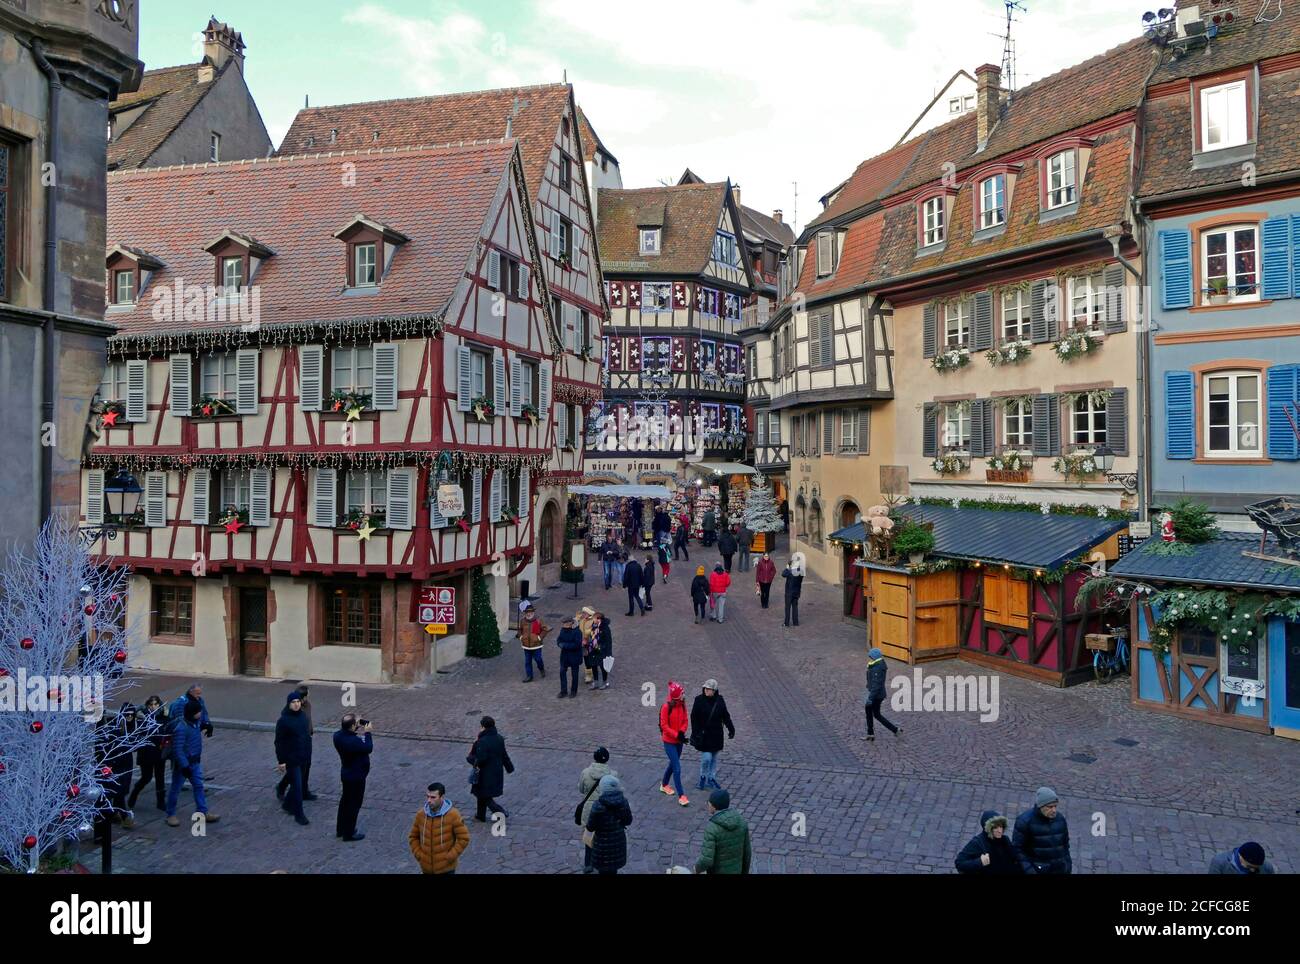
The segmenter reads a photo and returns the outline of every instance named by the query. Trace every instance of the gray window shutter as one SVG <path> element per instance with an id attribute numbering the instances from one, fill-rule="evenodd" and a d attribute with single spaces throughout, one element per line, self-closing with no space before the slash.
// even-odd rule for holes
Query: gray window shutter
<path id="1" fill-rule="evenodd" d="M 127 378 L 126 422 L 147 422 L 147 405 L 148 359 L 133 359 L 126 362 Z"/>
<path id="2" fill-rule="evenodd" d="M 259 399 L 259 351 L 255 349 L 240 349 L 236 356 L 237 377 L 236 410 L 239 415 L 257 415 Z"/>
<path id="3" fill-rule="evenodd" d="M 271 468 L 255 468 L 250 471 L 250 497 L 249 524 L 253 526 L 269 526 L 271 522 Z"/>
<path id="4" fill-rule="evenodd" d="M 822 323 L 822 364 L 831 364 L 835 362 L 834 339 L 834 308 L 824 311 Z"/>
<path id="5" fill-rule="evenodd" d="M 505 358 L 500 349 L 496 349 L 493 355 L 493 398 L 494 416 L 499 417 L 506 415 L 508 401 L 506 379 L 506 365 Z"/>
<path id="6" fill-rule="evenodd" d="M 337 470 L 332 468 L 317 468 L 314 475 L 312 494 L 312 513 L 313 525 L 319 527 L 334 528 L 337 521 L 336 505 L 337 497 Z"/>
<path id="7" fill-rule="evenodd" d="M 191 522 L 198 525 L 210 525 L 210 501 L 211 473 L 209 469 L 196 468 L 191 471 L 190 475 L 191 497 Z"/>
<path id="8" fill-rule="evenodd" d="M 471 351 L 468 346 L 457 346 L 457 410 L 464 412 L 470 411 L 472 406 Z"/>
<path id="9" fill-rule="evenodd" d="M 167 523 L 167 486 L 168 474 L 164 472 L 152 472 L 146 474 L 145 491 L 145 524 L 149 527 L 165 527 Z"/>
<path id="10" fill-rule="evenodd" d="M 516 356 L 511 359 L 510 372 L 510 413 L 512 417 L 520 417 L 522 413 L 522 406 L 523 402 L 521 394 L 522 382 L 522 360 Z"/>
<path id="11" fill-rule="evenodd" d="M 1060 446 L 1059 405 L 1057 396 L 1053 394 L 1042 394 L 1034 396 L 1032 403 L 1032 455 L 1037 456 L 1052 456 L 1058 454 Z"/>
<path id="12" fill-rule="evenodd" d="M 929 359 L 935 357 L 937 352 L 937 313 L 935 304 L 929 304 L 924 307 L 923 322 L 923 357 Z"/>
<path id="13" fill-rule="evenodd" d="M 483 473 L 482 469 L 474 469 L 471 474 L 471 485 L 472 489 L 471 500 L 471 522 L 478 523 L 482 521 L 482 491 Z"/>
<path id="14" fill-rule="evenodd" d="M 971 405 L 971 429 L 970 452 L 972 456 L 988 456 L 994 453 L 995 443 L 994 420 L 994 401 L 990 399 L 974 400 Z"/>
<path id="15" fill-rule="evenodd" d="M 1128 455 L 1129 441 L 1127 388 L 1112 389 L 1107 405 L 1107 444 L 1116 455 Z"/>
<path id="16" fill-rule="evenodd" d="M 868 408 L 858 409 L 857 417 L 858 441 L 858 446 L 857 451 L 859 455 L 864 455 L 869 453 L 869 427 L 871 410 Z"/>
<path id="17" fill-rule="evenodd" d="M 981 291 L 974 296 L 974 326 L 973 349 L 977 351 L 991 349 L 994 343 L 993 324 L 993 308 L 992 295 L 990 291 Z"/>
<path id="18" fill-rule="evenodd" d="M 522 519 L 526 519 L 531 509 L 531 475 L 529 467 L 523 466 L 519 472 L 518 504 L 515 508 Z"/>
<path id="19" fill-rule="evenodd" d="M 170 415 L 183 417 L 192 415 L 192 395 L 191 391 L 192 373 L 192 363 L 191 356 L 187 354 L 170 356 L 170 388 L 169 409 Z"/>
<path id="20" fill-rule="evenodd" d="M 1105 288 L 1105 312 L 1104 329 L 1107 334 L 1125 331 L 1127 326 L 1126 297 L 1124 269 L 1119 263 L 1105 267 L 1103 274 L 1103 281 Z"/>
<path id="21" fill-rule="evenodd" d="M 387 501 L 385 523 L 388 528 L 402 530 L 409 530 L 413 528 L 414 518 L 414 489 L 415 485 L 414 470 L 407 468 L 399 468 L 388 471 L 386 481 L 386 497 Z"/>
<path id="22" fill-rule="evenodd" d="M 372 353 L 373 369 L 373 382 L 372 405 L 376 411 L 395 411 L 398 407 L 399 344 L 395 343 L 373 345 Z"/>
<path id="23" fill-rule="evenodd" d="M 503 494 L 505 479 L 504 469 L 497 469 L 492 472 L 489 496 L 489 522 L 494 524 L 500 521 L 503 505 Z"/>
<path id="24" fill-rule="evenodd" d="M 85 519 L 88 524 L 102 524 L 104 516 L 104 494 L 105 474 L 104 470 L 88 470 L 86 474 L 86 496 Z"/>
<path id="25" fill-rule="evenodd" d="M 323 390 L 324 350 L 322 345 L 304 345 L 299 348 L 299 390 L 300 406 L 303 411 L 320 411 L 323 403 Z"/>
<path id="26" fill-rule="evenodd" d="M 1049 342 L 1049 333 L 1046 312 L 1046 302 L 1047 280 L 1034 281 L 1030 288 L 1031 340 L 1034 344 Z"/>
<path id="27" fill-rule="evenodd" d="M 832 410 L 828 410 L 823 413 L 823 454 L 830 455 L 834 453 L 835 447 L 835 412 Z"/>
<path id="28" fill-rule="evenodd" d="M 922 454 L 926 457 L 933 457 L 937 455 L 937 413 L 939 407 L 937 403 L 924 403 L 923 408 L 923 431 Z"/>
<path id="29" fill-rule="evenodd" d="M 552 365 L 551 361 L 543 361 L 539 367 L 538 377 L 539 381 L 539 416 L 544 422 L 549 416 L 551 401 L 551 385 Z"/>

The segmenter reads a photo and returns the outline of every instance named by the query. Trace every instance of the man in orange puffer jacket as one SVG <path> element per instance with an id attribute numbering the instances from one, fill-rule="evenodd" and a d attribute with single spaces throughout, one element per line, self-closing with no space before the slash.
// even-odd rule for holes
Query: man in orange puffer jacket
<path id="1" fill-rule="evenodd" d="M 425 874 L 454 874 L 460 857 L 470 843 L 470 835 L 461 815 L 445 797 L 445 788 L 440 782 L 428 785 L 426 805 L 417 813 L 408 838 L 411 851 Z"/>
<path id="2" fill-rule="evenodd" d="M 711 597 L 711 606 L 715 613 L 710 617 L 719 623 L 724 622 L 726 594 L 731 582 L 730 576 L 725 572 L 722 564 L 717 564 L 713 572 L 709 577 Z"/>
<path id="3" fill-rule="evenodd" d="M 689 714 L 685 705 L 683 686 L 671 680 L 668 684 L 668 699 L 661 707 L 659 717 L 659 727 L 665 753 L 669 761 L 661 782 L 660 791 L 670 796 L 676 791 L 681 807 L 690 804 L 681 783 L 681 749 L 688 742 L 687 733 L 690 723 Z M 667 782 L 671 776 L 674 786 L 670 787 Z"/>

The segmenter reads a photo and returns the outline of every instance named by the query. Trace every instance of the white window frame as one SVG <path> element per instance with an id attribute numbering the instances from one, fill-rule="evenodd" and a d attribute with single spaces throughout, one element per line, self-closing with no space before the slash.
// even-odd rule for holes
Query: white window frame
<path id="1" fill-rule="evenodd" d="M 356 508 L 368 515 L 373 514 L 378 510 L 387 511 L 387 470 L 375 470 L 349 469 L 344 473 L 343 498 L 340 508 L 340 517 L 345 518 L 352 509 Z M 360 495 L 359 501 L 354 501 L 354 492 L 359 491 Z"/>
<path id="2" fill-rule="evenodd" d="M 251 470 L 243 469 L 225 468 L 220 471 L 219 518 L 224 516 L 229 506 L 233 506 L 237 511 L 251 511 Z"/>
<path id="3" fill-rule="evenodd" d="M 347 392 L 373 394 L 374 388 L 374 371 L 373 346 L 369 345 L 334 346 L 330 351 L 330 388 Z M 363 370 L 368 370 L 370 375 L 368 384 L 361 384 L 358 374 Z M 367 366 L 359 365 L 363 359 L 367 361 Z"/>
<path id="4" fill-rule="evenodd" d="M 946 348 L 969 347 L 971 333 L 970 328 L 971 319 L 968 310 L 968 304 L 964 299 L 945 304 L 944 319 L 944 343 Z M 955 309 L 957 316 L 952 315 Z"/>
<path id="5" fill-rule="evenodd" d="M 1030 300 L 1026 291 L 1019 289 L 1003 292 L 1001 303 L 1001 323 L 1000 336 L 1003 343 L 1011 343 L 1031 340 L 1031 331 Z M 1014 327 L 1008 324 L 1010 318 L 1014 318 Z"/>
<path id="6" fill-rule="evenodd" d="M 1246 144 L 1250 136 L 1248 121 L 1247 82 L 1242 79 L 1216 86 L 1204 88 L 1199 92 L 1200 120 L 1200 145 L 1203 152 L 1215 151 Z M 1215 131 L 1220 136 L 1212 141 L 1211 136 Z"/>
<path id="7" fill-rule="evenodd" d="M 119 361 L 106 363 L 99 390 L 100 399 L 107 402 L 118 401 L 126 402 L 128 388 L 128 365 L 126 361 Z"/>
<path id="8" fill-rule="evenodd" d="M 379 279 L 379 273 L 377 260 L 378 244 L 373 242 L 363 242 L 353 245 L 353 282 L 355 287 L 372 287 L 377 286 Z M 364 280 L 363 267 L 367 269 L 371 280 Z M 369 252 L 369 258 L 364 260 L 362 256 L 364 252 Z"/>
<path id="9" fill-rule="evenodd" d="M 1070 421 L 1070 442 L 1073 446 L 1093 448 L 1106 444 L 1109 436 L 1107 406 L 1105 402 L 1097 402 L 1092 395 L 1086 394 L 1071 406 Z M 1082 417 L 1084 427 L 1079 426 Z"/>
<path id="10" fill-rule="evenodd" d="M 221 260 L 222 289 L 227 295 L 241 291 L 244 287 L 246 280 L 243 275 L 243 266 L 244 260 L 242 256 L 237 255 L 233 256 L 224 256 Z M 237 267 L 237 271 L 232 272 L 231 267 Z M 232 274 L 237 280 L 232 284 Z"/>
<path id="11" fill-rule="evenodd" d="M 1005 200 L 1006 178 L 1004 174 L 995 174 L 983 180 L 980 186 L 980 229 L 987 229 L 999 226 L 1005 223 Z"/>
<path id="12" fill-rule="evenodd" d="M 944 243 L 946 235 L 945 223 L 946 219 L 946 205 L 947 199 L 945 195 L 941 194 L 923 201 L 922 208 L 922 247 L 929 247 Z"/>
<path id="13" fill-rule="evenodd" d="M 648 313 L 660 313 L 673 311 L 672 282 L 642 282 L 642 288 L 641 311 Z"/>
<path id="14" fill-rule="evenodd" d="M 216 163 L 220 162 L 220 153 L 221 135 L 217 132 L 210 132 L 209 157 L 209 162 Z"/>
<path id="15" fill-rule="evenodd" d="M 1201 397 L 1204 428 L 1203 451 L 1207 458 L 1262 458 L 1264 453 L 1264 441 L 1260 416 L 1264 405 L 1262 388 L 1263 378 L 1259 370 L 1234 370 L 1209 371 L 1202 376 L 1203 387 Z M 1215 378 L 1227 379 L 1229 387 L 1227 402 L 1229 414 L 1226 427 L 1229 431 L 1230 446 L 1224 450 L 1211 448 L 1211 432 L 1215 426 L 1211 420 L 1211 383 Z M 1256 418 L 1254 424 L 1256 443 L 1254 447 L 1243 447 L 1240 443 L 1241 431 L 1252 423 L 1240 421 L 1240 404 L 1253 402 L 1255 406 Z M 1251 379 L 1255 382 L 1254 397 L 1243 399 L 1239 391 L 1241 379 Z"/>
<path id="16" fill-rule="evenodd" d="M 234 404 L 237 400 L 238 384 L 238 373 L 237 352 L 211 352 L 200 357 L 200 376 L 199 395 L 217 398 Z M 215 377 L 218 387 L 216 391 L 209 390 L 209 381 L 210 377 Z"/>
<path id="17" fill-rule="evenodd" d="M 717 231 L 715 235 L 713 255 L 713 261 L 727 267 L 737 267 L 737 246 L 735 237 L 723 231 Z"/>
<path id="18" fill-rule="evenodd" d="M 644 256 L 656 256 L 660 254 L 661 248 L 660 242 L 661 236 L 659 228 L 640 228 L 640 254 Z"/>
<path id="19" fill-rule="evenodd" d="M 1047 160 L 1047 175 L 1045 181 L 1046 193 L 1045 202 L 1048 210 L 1064 207 L 1074 203 L 1077 197 L 1077 184 L 1078 164 L 1077 151 L 1073 148 L 1051 155 Z"/>
<path id="20" fill-rule="evenodd" d="M 491 355 L 487 352 L 471 348 L 470 359 L 470 373 L 471 399 L 487 396 L 491 397 L 493 387 L 491 383 L 493 363 Z"/>
<path id="21" fill-rule="evenodd" d="M 962 102 L 960 97 L 956 97 L 954 98 L 950 98 L 949 103 L 949 113 L 955 115 L 961 113 L 962 107 Z"/>
<path id="22" fill-rule="evenodd" d="M 1070 330 L 1077 332 L 1104 333 L 1107 293 L 1103 271 L 1088 275 L 1069 278 L 1069 311 L 1068 320 Z M 1086 319 L 1086 324 L 1079 324 L 1080 317 Z"/>
<path id="23" fill-rule="evenodd" d="M 1226 275 L 1214 275 L 1214 277 L 1225 277 L 1231 303 L 1256 302 L 1260 300 L 1262 258 L 1258 224 L 1232 224 L 1204 230 L 1200 234 L 1201 275 L 1205 286 L 1201 293 L 1201 304 L 1207 304 L 1211 292 L 1209 286 L 1211 277 L 1209 263 L 1210 257 L 1224 257 L 1226 261 Z M 1253 291 L 1243 294 L 1237 293 L 1238 281 L 1236 265 L 1237 252 L 1237 234 L 1242 231 L 1252 232 L 1254 247 L 1253 251 L 1255 264 Z M 1218 235 L 1225 235 L 1225 253 L 1221 255 L 1210 255 L 1210 238 Z"/>
<path id="24" fill-rule="evenodd" d="M 537 391 L 539 382 L 538 373 L 538 365 L 535 361 L 522 360 L 519 368 L 520 378 L 520 390 L 521 404 L 529 404 L 537 408 L 538 404 Z"/>
<path id="25" fill-rule="evenodd" d="M 1003 405 L 1003 448 L 1007 450 L 1032 450 L 1033 409 L 1032 402 L 1021 401 L 1011 405 Z"/>
<path id="26" fill-rule="evenodd" d="M 769 412 L 767 415 L 767 437 L 768 445 L 773 446 L 778 446 L 782 444 L 781 439 L 781 420 L 779 412 Z"/>
<path id="27" fill-rule="evenodd" d="M 944 403 L 942 411 L 943 418 L 940 448 L 945 451 L 956 451 L 965 452 L 969 451 L 971 434 L 971 408 L 961 403 Z"/>
<path id="28" fill-rule="evenodd" d="M 840 410 L 840 437 L 837 449 L 837 454 L 858 454 L 858 442 L 859 410 L 850 408 Z"/>
<path id="29" fill-rule="evenodd" d="M 135 283 L 135 272 L 130 269 L 115 269 L 114 274 L 113 304 L 134 304 L 136 300 Z M 127 282 L 124 292 L 123 281 Z"/>

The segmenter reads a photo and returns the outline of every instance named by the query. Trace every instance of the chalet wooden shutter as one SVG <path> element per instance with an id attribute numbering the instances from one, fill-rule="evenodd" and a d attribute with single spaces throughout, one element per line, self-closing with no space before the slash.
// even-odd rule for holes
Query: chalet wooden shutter
<path id="1" fill-rule="evenodd" d="M 489 503 L 489 523 L 496 523 L 500 521 L 503 507 L 503 492 L 505 477 L 504 471 L 499 468 L 493 471 L 490 484 Z"/>
<path id="2" fill-rule="evenodd" d="M 972 349 L 977 351 L 986 350 L 992 348 L 994 343 L 993 322 L 993 300 L 991 291 L 981 291 L 974 296 L 974 324 Z"/>
<path id="3" fill-rule="evenodd" d="M 1194 375 L 1189 371 L 1165 371 L 1166 457 L 1172 460 L 1187 460 L 1195 457 L 1195 408 Z"/>
<path id="4" fill-rule="evenodd" d="M 507 405 L 506 365 L 505 358 L 501 350 L 497 348 L 493 355 L 493 397 L 494 415 L 498 417 L 506 415 Z"/>
<path id="5" fill-rule="evenodd" d="M 552 363 L 544 360 L 539 367 L 539 416 L 544 420 L 549 417 L 551 401 L 551 383 Z"/>
<path id="6" fill-rule="evenodd" d="M 564 403 L 557 403 L 555 407 L 556 411 L 556 444 L 558 448 L 563 448 L 567 443 L 567 420 L 567 405 Z"/>
<path id="7" fill-rule="evenodd" d="M 1106 405 L 1107 445 L 1117 455 L 1125 456 L 1129 454 L 1128 405 L 1127 388 L 1112 389 Z"/>
<path id="8" fill-rule="evenodd" d="M 322 345 L 304 345 L 299 347 L 299 394 L 300 406 L 303 411 L 320 411 L 323 405 L 324 376 L 324 349 Z"/>
<path id="9" fill-rule="evenodd" d="M 511 359 L 510 370 L 510 416 L 519 418 L 522 414 L 522 370 L 523 364 L 520 357 L 516 356 Z"/>
<path id="10" fill-rule="evenodd" d="M 871 408 L 858 409 L 857 418 L 858 441 L 857 454 L 864 455 L 869 453 L 870 431 L 870 422 Z"/>
<path id="11" fill-rule="evenodd" d="M 373 344 L 372 354 L 373 376 L 372 407 L 378 411 L 396 411 L 398 406 L 399 347 L 397 343 Z"/>
<path id="12" fill-rule="evenodd" d="M 1269 458 L 1290 461 L 1300 459 L 1300 442 L 1292 428 L 1288 413 L 1300 422 L 1300 365 L 1289 364 L 1271 367 L 1267 371 L 1267 454 Z"/>
<path id="13" fill-rule="evenodd" d="M 835 411 L 828 410 L 823 413 L 822 418 L 823 454 L 828 455 L 833 455 L 835 448 Z"/>
<path id="14" fill-rule="evenodd" d="M 470 348 L 462 345 L 457 347 L 456 351 L 457 365 L 457 411 L 470 412 L 472 405 L 472 378 L 471 374 L 472 354 Z"/>
<path id="15" fill-rule="evenodd" d="M 317 468 L 313 479 L 312 500 L 312 524 L 319 527 L 334 528 L 337 522 L 336 502 L 337 498 L 337 470 L 332 468 Z"/>
<path id="16" fill-rule="evenodd" d="M 85 520 L 88 524 L 102 524 L 104 520 L 104 497 L 105 471 L 96 469 L 86 471 L 86 502 L 84 514 Z"/>
<path id="17" fill-rule="evenodd" d="M 501 291 L 501 253 L 495 250 L 489 250 L 487 257 L 487 266 L 488 286 L 494 291 Z"/>
<path id="18" fill-rule="evenodd" d="M 1191 239 L 1189 230 L 1163 230 L 1158 232 L 1162 303 L 1164 309 L 1190 308 L 1193 303 L 1193 285 L 1191 259 Z"/>
<path id="19" fill-rule="evenodd" d="M 482 494 L 483 470 L 479 468 L 473 470 L 471 474 L 471 522 L 478 523 L 482 521 Z"/>
<path id="20" fill-rule="evenodd" d="M 189 416 L 192 412 L 192 358 L 189 354 L 170 355 L 170 382 L 169 413 L 174 416 Z"/>
<path id="21" fill-rule="evenodd" d="M 972 401 L 970 415 L 971 422 L 970 455 L 977 457 L 990 456 L 994 451 L 994 404 L 992 399 L 980 399 Z"/>
<path id="22" fill-rule="evenodd" d="M 414 470 L 410 468 L 397 468 L 388 471 L 386 481 L 386 527 L 397 530 L 409 530 L 413 528 L 414 520 L 414 495 L 415 483 Z"/>
<path id="23" fill-rule="evenodd" d="M 240 349 L 236 355 L 237 390 L 236 395 L 236 412 L 241 415 L 257 415 L 259 399 L 259 351 L 255 349 Z"/>
<path id="24" fill-rule="evenodd" d="M 269 526 L 271 522 L 271 498 L 272 470 L 268 468 L 255 468 L 250 471 L 250 496 L 249 523 L 253 526 Z"/>
<path id="25" fill-rule="evenodd" d="M 148 399 L 148 359 L 131 359 L 126 362 L 127 378 L 126 421 L 138 423 L 147 421 Z"/>
<path id="26" fill-rule="evenodd" d="M 1103 270 L 1103 280 L 1105 295 L 1104 331 L 1108 334 L 1122 332 L 1127 329 L 1127 294 L 1123 266 L 1119 264 L 1110 264 Z"/>
<path id="27" fill-rule="evenodd" d="M 933 359 L 937 353 L 937 312 L 936 305 L 932 303 L 925 306 L 923 312 L 923 358 Z"/>
<path id="28" fill-rule="evenodd" d="M 146 474 L 145 491 L 145 524 L 149 527 L 165 527 L 167 523 L 167 484 L 168 474 L 164 472 L 152 472 Z"/>
<path id="29" fill-rule="evenodd" d="M 1058 454 L 1060 449 L 1060 407 L 1058 397 L 1054 394 L 1040 394 L 1034 396 L 1032 402 L 1032 455 L 1037 456 L 1052 456 Z"/>
<path id="30" fill-rule="evenodd" d="M 937 420 L 939 405 L 932 402 L 923 404 L 923 417 L 922 450 L 923 457 L 935 457 L 937 453 Z"/>
<path id="31" fill-rule="evenodd" d="M 191 495 L 190 520 L 193 524 L 202 525 L 209 525 L 211 521 L 210 505 L 211 475 L 211 470 L 203 468 L 191 469 L 189 481 Z"/>
<path id="32" fill-rule="evenodd" d="M 1292 263 L 1293 257 L 1292 219 L 1283 216 L 1264 220 L 1261 225 L 1262 270 L 1262 298 L 1269 300 L 1274 300 L 1293 297 Z"/>
<path id="33" fill-rule="evenodd" d="M 1046 306 L 1048 280 L 1041 279 L 1032 283 L 1030 290 L 1030 325 L 1031 341 L 1036 344 L 1049 342 L 1049 331 Z"/>

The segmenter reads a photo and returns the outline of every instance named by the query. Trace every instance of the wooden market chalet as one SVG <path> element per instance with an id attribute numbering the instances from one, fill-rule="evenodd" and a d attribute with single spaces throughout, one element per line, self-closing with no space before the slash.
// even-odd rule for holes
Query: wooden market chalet
<path id="1" fill-rule="evenodd" d="M 500 557 L 512 576 L 533 556 L 537 539 L 532 493 L 554 467 L 562 348 L 520 140 L 503 138 L 442 146 L 350 149 L 249 161 L 113 173 L 109 177 L 109 320 L 117 326 L 100 395 L 101 426 L 83 472 L 83 521 L 117 525 L 119 537 L 96 548 L 134 571 L 129 618 L 149 624 L 139 665 L 163 670 L 380 681 L 419 680 L 441 655 L 416 620 L 415 600 L 422 585 L 455 588 L 459 618 L 439 648 L 463 646 L 472 572 Z M 511 577 L 488 567 L 493 606 L 504 625 Z M 463 512 L 443 516 L 434 497 L 440 486 L 460 487 Z"/>

